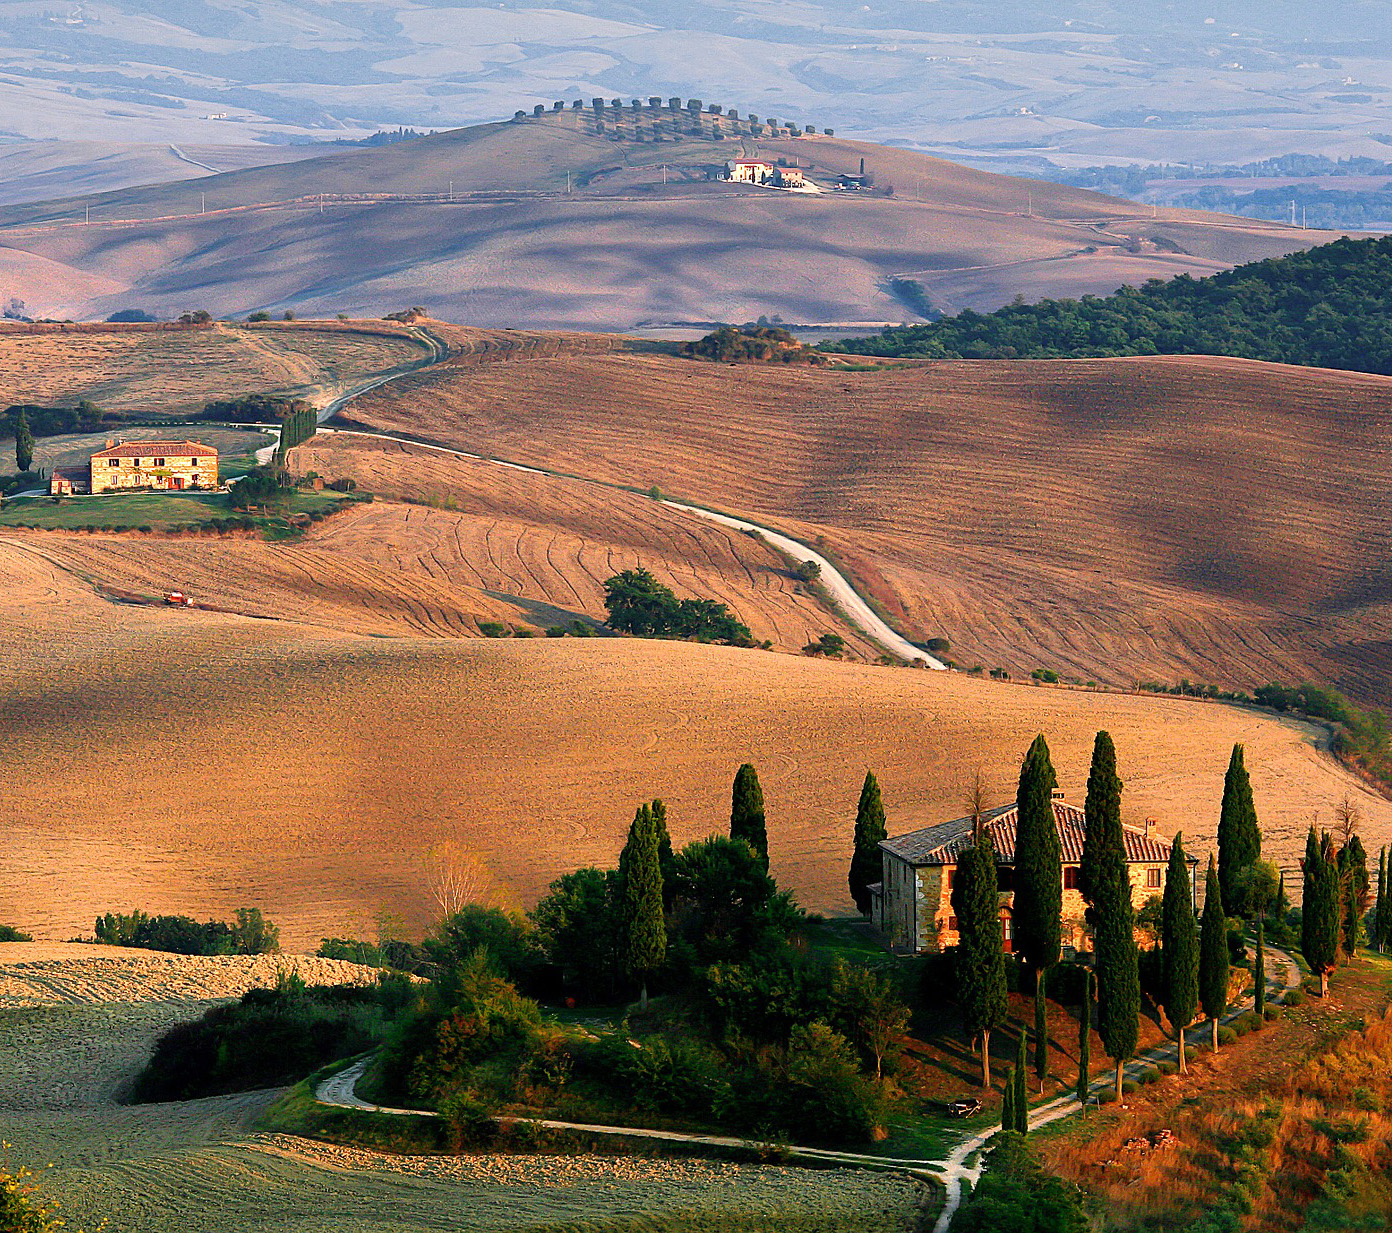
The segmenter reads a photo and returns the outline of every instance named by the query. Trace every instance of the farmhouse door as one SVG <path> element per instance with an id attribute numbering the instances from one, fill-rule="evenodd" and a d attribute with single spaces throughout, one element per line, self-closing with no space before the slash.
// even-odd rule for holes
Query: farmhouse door
<path id="1" fill-rule="evenodd" d="M 184 481 L 182 477 L 171 477 L 170 482 L 170 488 L 176 490 L 182 490 L 184 487 Z"/>
<path id="2" fill-rule="evenodd" d="M 1013 953 L 1013 922 L 1011 913 L 1009 909 L 1003 909 L 1001 913 L 1001 919 L 1003 943 L 1003 948 L 1006 953 Z"/>

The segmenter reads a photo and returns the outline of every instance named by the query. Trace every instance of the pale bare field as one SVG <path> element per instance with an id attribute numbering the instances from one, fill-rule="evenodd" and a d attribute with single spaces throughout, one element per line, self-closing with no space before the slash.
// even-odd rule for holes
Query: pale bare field
<path id="1" fill-rule="evenodd" d="M 261 1092 L 158 1105 L 119 1105 L 160 1033 L 253 986 L 275 983 L 275 963 L 311 978 L 372 979 L 375 971 L 289 954 L 228 963 L 220 972 L 196 958 L 88 947 L 0 944 L 0 973 L 41 971 L 63 989 L 62 1003 L 14 1009 L 0 1002 L 0 1117 L 12 1162 L 44 1166 L 44 1190 L 62 1204 L 62 1216 L 91 1230 L 105 1217 L 114 1233 L 244 1233 L 248 1230 L 291 1230 L 295 1233 L 423 1233 L 557 1225 L 630 1216 L 637 1209 L 680 1225 L 694 1215 L 723 1216 L 748 1228 L 812 1212 L 854 1228 L 906 1226 L 921 1191 L 906 1178 L 871 1173 L 607 1157 L 393 1157 L 260 1131 L 256 1121 L 278 1093 Z M 122 964 L 128 975 L 119 981 L 88 979 L 93 965 Z M 32 962 L 12 961 L 15 952 L 42 956 Z"/>
<path id="2" fill-rule="evenodd" d="M 95 317 L 135 302 L 164 315 L 198 302 L 220 316 L 267 304 L 325 317 L 339 311 L 375 316 L 413 304 L 472 326 L 622 330 L 646 323 L 752 320 L 764 313 L 797 322 L 913 320 L 917 315 L 889 292 L 889 279 L 906 274 L 921 280 L 943 308 L 994 308 L 1021 293 L 1058 295 L 1112 292 L 1118 285 L 1183 272 L 1206 274 L 1228 265 L 1303 250 L 1333 235 L 1202 212 L 1151 209 L 1083 190 L 979 171 L 914 152 L 836 137 L 755 138 L 726 119 L 706 119 L 739 139 L 636 142 L 630 115 L 620 142 L 587 113 L 567 112 L 532 123 L 478 125 L 388 147 L 331 152 L 315 159 L 54 202 L 0 206 L 0 240 L 10 250 L 102 281 L 68 290 L 35 272 L 31 300 L 49 315 Z M 822 185 L 865 164 L 880 192 L 804 194 L 709 181 L 708 173 L 739 155 L 795 160 Z M 22 297 L 26 283 L 22 268 L 12 281 Z M 74 225 L 91 205 L 93 225 Z"/>
<path id="3" fill-rule="evenodd" d="M 375 982 L 377 970 L 346 961 L 292 954 L 245 956 L 189 956 L 103 945 L 56 943 L 0 943 L 0 1007 L 11 1008 L 93 1002 L 182 1001 L 237 997 L 250 989 L 273 987 L 282 976 L 298 976 L 308 984 L 359 984 Z"/>
<path id="4" fill-rule="evenodd" d="M 1392 383 L 1385 378 L 1204 357 L 1090 361 L 929 363 L 891 371 L 859 372 L 700 364 L 647 354 L 524 359 L 513 366 L 420 373 L 351 403 L 346 412 L 355 423 L 610 483 L 645 486 L 660 477 L 665 492 L 752 518 L 830 549 L 909 637 L 949 636 L 955 660 L 1027 674 L 1037 666 L 1116 685 L 1186 678 L 1246 689 L 1270 680 L 1325 679 L 1368 701 L 1392 702 L 1392 591 L 1377 548 L 1392 532 L 1386 480 L 1392 434 Z"/>
<path id="5" fill-rule="evenodd" d="M 0 405 L 31 403 L 46 406 L 70 406 L 83 397 L 105 409 L 169 416 L 197 414 L 210 399 L 229 399 L 252 393 L 275 393 L 324 401 L 357 381 L 423 357 L 424 346 L 388 322 L 363 328 L 308 324 L 251 328 L 217 324 L 204 329 L 162 330 L 108 326 L 32 332 L 24 327 L 0 328 Z"/>
<path id="6" fill-rule="evenodd" d="M 1270 855 L 1291 869 L 1313 817 L 1328 822 L 1345 791 L 1361 804 L 1369 849 L 1392 838 L 1392 805 L 1365 792 L 1317 747 L 1314 729 L 1254 712 L 1182 700 L 1035 688 L 904 669 L 838 664 L 764 652 L 618 639 L 513 641 L 347 637 L 299 623 L 111 604 L 66 570 L 2 544 L 0 570 L 6 595 L 0 654 L 8 751 L 0 823 L 0 918 L 51 940 L 73 936 L 102 911 L 133 908 L 226 918 L 237 906 L 258 905 L 280 924 L 288 947 L 312 946 L 324 935 L 367 932 L 380 908 L 402 912 L 416 929 L 431 919 L 423 855 L 440 840 L 462 841 L 489 867 L 497 901 L 527 906 L 564 870 L 615 861 L 636 802 L 659 795 L 668 801 L 674 839 L 681 844 L 727 826 L 729 780 L 744 760 L 759 766 L 768 798 L 773 872 L 813 910 L 847 910 L 846 871 L 856 797 L 867 766 L 881 777 L 893 833 L 960 814 L 964 784 L 980 765 L 997 801 L 1011 793 L 1019 757 L 1037 731 L 1049 734 L 1064 788 L 1081 800 L 1094 731 L 1111 729 L 1120 750 L 1128 822 L 1155 816 L 1165 834 L 1181 828 L 1200 854 L 1214 839 L 1224 767 L 1233 741 L 1245 741 Z"/>

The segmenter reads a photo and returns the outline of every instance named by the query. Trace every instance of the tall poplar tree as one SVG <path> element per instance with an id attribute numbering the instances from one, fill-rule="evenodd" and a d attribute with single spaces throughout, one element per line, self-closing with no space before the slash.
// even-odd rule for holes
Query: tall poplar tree
<path id="1" fill-rule="evenodd" d="M 1037 735 L 1022 763 L 1017 796 L 1017 816 L 1013 906 L 1014 946 L 1036 975 L 1056 964 L 1060 957 L 1062 921 L 1062 853 L 1053 809 L 1052 794 L 1057 782 L 1045 736 Z"/>
<path id="2" fill-rule="evenodd" d="M 1008 998 L 995 857 L 989 833 L 978 825 L 973 843 L 959 853 L 951 897 L 952 909 L 958 920 L 959 943 L 957 951 L 957 999 L 967 1034 L 980 1039 L 982 1064 L 982 1087 L 991 1088 L 990 1053 L 990 1034 L 1007 1020 Z"/>
<path id="3" fill-rule="evenodd" d="M 1182 844 L 1182 833 L 1176 833 L 1172 846 L 1162 903 L 1162 958 L 1164 1010 L 1177 1035 L 1178 1065 L 1180 1073 L 1187 1073 L 1184 1031 L 1197 1013 L 1199 997 L 1199 939 L 1193 908 L 1188 867 Z"/>
<path id="4" fill-rule="evenodd" d="M 1225 778 L 1218 833 L 1218 871 L 1225 907 L 1232 914 L 1249 920 L 1252 915 L 1252 907 L 1247 901 L 1240 882 L 1242 871 L 1261 858 L 1261 836 L 1249 777 L 1245 765 L 1245 747 L 1239 743 L 1234 746 Z"/>
<path id="5" fill-rule="evenodd" d="M 854 831 L 854 845 L 849 874 L 849 890 L 862 916 L 870 911 L 869 886 L 883 879 L 883 864 L 879 844 L 887 838 L 887 828 L 880 788 L 873 772 L 867 771 L 859 799 Z"/>
<path id="6" fill-rule="evenodd" d="M 1039 972 L 1036 978 L 1035 999 L 1035 1073 L 1040 1085 L 1040 1093 L 1042 1096 L 1048 1073 L 1048 1053 L 1049 1043 L 1047 1019 L 1046 983 L 1047 969 Z"/>
<path id="7" fill-rule="evenodd" d="M 1079 1019 L 1079 1066 L 1077 1096 L 1079 1103 L 1086 1108 L 1090 1085 L 1091 1060 L 1090 1056 L 1094 976 L 1091 968 L 1084 968 L 1083 996 Z"/>
<path id="8" fill-rule="evenodd" d="M 745 841 L 762 860 L 766 869 L 768 864 L 768 844 L 763 793 L 754 766 L 746 763 L 739 768 L 733 784 L 730 835 L 732 839 Z"/>
<path id="9" fill-rule="evenodd" d="M 1085 835 L 1079 874 L 1079 889 L 1088 906 L 1087 918 L 1095 927 L 1098 896 L 1108 876 L 1116 871 L 1118 857 L 1124 866 L 1126 858 L 1121 820 L 1121 802 L 1122 783 L 1117 774 L 1115 745 L 1108 731 L 1099 731 L 1096 735 L 1085 800 Z"/>
<path id="10" fill-rule="evenodd" d="M 1346 963 L 1351 962 L 1355 956 L 1369 902 L 1370 882 L 1367 866 L 1367 855 L 1359 836 L 1354 832 L 1339 850 L 1338 859 L 1341 893 L 1341 948 Z"/>
<path id="11" fill-rule="evenodd" d="M 1121 780 L 1116 776 L 1114 750 L 1107 757 L 1110 740 L 1101 732 L 1095 743 L 1093 764 L 1085 810 L 1087 837 L 1093 840 L 1093 863 L 1090 869 L 1089 893 L 1092 897 L 1098 1000 L 1098 1030 L 1106 1052 L 1116 1065 L 1116 1097 L 1120 1101 L 1123 1065 L 1133 1056 L 1139 1039 L 1140 993 L 1137 950 L 1134 934 L 1134 913 L 1121 819 Z"/>
<path id="12" fill-rule="evenodd" d="M 1388 922 L 1387 873 L 1387 848 L 1384 844 L 1379 853 L 1379 863 L 1378 882 L 1374 912 L 1372 945 L 1379 953 L 1383 953 L 1389 936 Z"/>
<path id="13" fill-rule="evenodd" d="M 666 957 L 667 942 L 663 904 L 663 881 L 660 862 L 660 841 L 651 806 L 644 804 L 637 812 L 620 860 L 622 876 L 625 937 L 625 971 L 641 986 L 641 1008 L 646 1011 L 648 1003 L 648 980 L 661 969 Z"/>
<path id="14" fill-rule="evenodd" d="M 1217 1053 L 1219 1021 L 1227 1008 L 1230 957 L 1227 936 L 1227 920 L 1223 908 L 1220 883 L 1213 854 L 1210 854 L 1200 935 L 1199 996 L 1204 1013 L 1211 1021 L 1213 1051 Z"/>
<path id="15" fill-rule="evenodd" d="M 34 440 L 26 414 L 22 409 L 18 415 L 15 427 L 16 464 L 19 472 L 27 472 L 31 469 L 33 461 Z"/>
<path id="16" fill-rule="evenodd" d="M 1317 839 L 1315 828 L 1311 826 L 1308 833 L 1305 857 L 1303 863 L 1304 887 L 1301 946 L 1302 953 L 1311 971 L 1319 976 L 1321 997 L 1328 997 L 1328 976 L 1337 964 L 1340 944 L 1340 908 L 1339 877 L 1333 843 L 1328 833 Z"/>

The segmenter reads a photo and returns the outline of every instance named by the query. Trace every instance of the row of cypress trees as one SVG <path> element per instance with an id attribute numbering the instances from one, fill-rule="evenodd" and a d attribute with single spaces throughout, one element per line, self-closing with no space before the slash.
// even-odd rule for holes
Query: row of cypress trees
<path id="1" fill-rule="evenodd" d="M 640 1009 L 647 1010 L 649 981 L 663 968 L 667 958 L 664 869 L 670 867 L 673 854 L 664 801 L 656 800 L 638 806 L 619 860 L 618 870 L 622 888 L 624 943 L 624 964 L 626 973 L 640 988 Z M 732 791 L 730 838 L 745 841 L 767 870 L 768 860 L 767 828 L 763 795 L 754 766 L 744 763 L 736 774 Z"/>
<path id="2" fill-rule="evenodd" d="M 1310 827 L 1302 867 L 1304 886 L 1301 923 L 1301 950 L 1311 970 L 1319 978 L 1321 997 L 1328 994 L 1328 978 L 1340 961 L 1351 962 L 1359 945 L 1372 891 L 1365 848 L 1356 832 L 1356 814 L 1344 803 L 1344 843 L 1337 848 L 1332 834 Z M 1386 846 L 1379 851 L 1378 883 L 1374 910 L 1370 917 L 1368 943 L 1381 953 L 1392 939 L 1392 909 L 1386 884 L 1388 865 Z"/>
<path id="3" fill-rule="evenodd" d="M 1196 918 L 1182 833 L 1174 836 L 1161 912 L 1161 1003 L 1177 1036 L 1179 1069 L 1186 1069 L 1184 1030 L 1201 1011 L 1211 1020 L 1216 1050 L 1218 1020 L 1226 1009 L 1229 972 L 1228 926 L 1222 882 L 1226 871 L 1234 898 L 1248 912 L 1274 894 L 1275 872 L 1260 866 L 1261 837 L 1241 745 L 1235 747 L 1225 783 L 1218 858 L 1210 856 L 1203 919 Z M 1084 809 L 1085 831 L 1079 882 L 1093 936 L 1098 1035 L 1115 1068 L 1117 1094 L 1120 1098 L 1125 1063 L 1134 1057 L 1139 1040 L 1140 985 L 1134 911 L 1121 810 L 1122 786 L 1113 739 L 1103 730 L 1095 738 Z M 1048 972 L 1060 959 L 1062 916 L 1062 854 L 1051 800 L 1057 780 L 1045 737 L 1034 740 L 1022 763 L 1018 788 L 1013 918 L 1015 949 L 1033 975 L 1035 986 L 1035 1071 L 1042 1084 L 1047 1074 L 1048 1039 L 1045 1000 Z M 990 1086 L 990 1034 L 1006 1022 L 1008 1006 L 995 853 L 978 802 L 974 811 L 972 841 L 958 856 L 951 899 L 960 937 L 957 958 L 958 998 L 965 1028 L 981 1045 L 983 1086 Z M 1085 976 L 1085 1000 L 1080 1012 L 1079 1100 L 1085 1099 L 1089 1083 L 1093 971 Z"/>

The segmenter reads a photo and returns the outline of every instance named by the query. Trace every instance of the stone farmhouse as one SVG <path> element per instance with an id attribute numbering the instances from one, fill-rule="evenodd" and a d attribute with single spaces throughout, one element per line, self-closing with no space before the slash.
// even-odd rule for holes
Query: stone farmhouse
<path id="1" fill-rule="evenodd" d="M 96 494 L 123 489 L 188 490 L 212 490 L 218 488 L 218 450 L 189 440 L 124 442 L 111 440 L 104 449 L 91 455 L 87 467 L 54 468 L 50 481 L 50 495 Z"/>
<path id="2" fill-rule="evenodd" d="M 724 178 L 729 182 L 748 183 L 783 188 L 801 188 L 805 182 L 803 171 L 799 168 L 780 166 L 767 161 L 746 159 L 727 161 Z"/>
<path id="3" fill-rule="evenodd" d="M 972 843 L 972 818 L 959 818 L 880 842 L 883 882 L 871 887 L 871 917 L 895 948 L 915 952 L 935 952 L 958 943 L 957 921 L 951 906 L 951 892 L 958 854 Z M 1062 852 L 1063 906 L 1062 944 L 1075 951 L 1087 949 L 1090 944 L 1084 926 L 1085 903 L 1078 888 L 1084 836 L 1084 810 L 1065 801 L 1062 790 L 1054 789 L 1053 814 Z M 1139 908 L 1149 897 L 1162 895 L 1172 845 L 1157 836 L 1157 823 L 1148 819 L 1143 830 L 1123 828 L 1134 905 Z M 983 823 L 992 840 L 997 862 L 1001 917 L 1005 950 L 1012 950 L 1013 879 L 1018 808 L 1013 803 L 984 814 Z M 1191 898 L 1196 893 L 1197 857 L 1188 857 Z"/>

